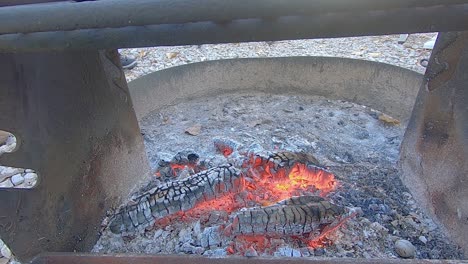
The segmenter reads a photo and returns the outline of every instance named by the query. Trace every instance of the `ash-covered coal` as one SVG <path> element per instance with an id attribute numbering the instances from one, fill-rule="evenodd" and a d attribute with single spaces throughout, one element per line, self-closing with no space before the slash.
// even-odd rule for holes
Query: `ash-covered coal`
<path id="1" fill-rule="evenodd" d="M 258 234 L 267 234 L 271 236 L 283 236 L 287 235 L 291 236 L 295 235 L 297 236 L 307 234 L 318 230 L 321 225 L 330 224 L 341 217 L 346 213 L 344 208 L 333 204 L 320 197 L 314 196 L 300 196 L 291 198 L 270 206 L 255 208 L 250 208 L 236 213 L 232 224 L 226 227 L 227 231 L 231 234 L 249 234 L 253 235 Z"/>
<path id="2" fill-rule="evenodd" d="M 153 224 L 159 218 L 179 212 L 191 209 L 203 201 L 209 201 L 218 198 L 224 193 L 232 191 L 239 187 L 239 170 L 230 165 L 221 165 L 193 175 L 184 179 L 176 180 L 163 184 L 152 189 L 139 196 L 131 204 L 121 208 L 117 214 L 113 215 L 109 224 L 110 230 L 115 233 L 119 233 L 123 231 L 132 231 L 138 228 L 145 228 Z"/>
<path id="3" fill-rule="evenodd" d="M 150 162 L 156 173 L 160 172 L 138 196 L 158 186 L 183 180 L 223 164 L 230 164 L 241 171 L 243 190 L 225 193 L 216 199 L 203 201 L 194 209 L 154 218 L 154 224 L 117 234 L 111 233 L 106 222 L 101 237 L 93 251 L 106 253 L 117 252 L 176 254 L 196 254 L 210 256 L 243 255 L 247 256 L 334 257 L 393 258 L 398 256 L 395 250 L 395 242 L 404 239 L 415 245 L 415 258 L 463 259 L 460 250 L 446 238 L 437 225 L 422 212 L 400 180 L 397 163 L 404 126 L 385 122 L 378 111 L 347 102 L 328 100 L 320 97 L 240 94 L 232 94 L 194 100 L 167 107 L 146 117 L 141 125 Z M 285 231 L 268 221 L 268 215 L 276 215 L 279 223 L 286 223 L 291 227 Z M 317 200 L 291 206 L 291 197 L 313 197 Z M 328 205 L 354 212 L 341 214 L 341 210 L 328 211 L 330 216 L 320 223 Z M 298 208 L 311 210 L 312 217 L 302 223 Z M 234 225 L 239 222 L 250 224 L 253 230 L 267 230 L 258 234 Z M 195 126 L 200 128 L 196 135 L 184 133 L 187 129 Z M 297 163 L 300 158 L 280 159 L 291 154 L 308 158 Z M 195 154 L 198 158 L 194 163 L 189 161 L 188 154 Z M 325 180 L 329 188 L 326 192 L 318 179 Z M 171 169 L 162 177 L 163 168 L 164 164 Z M 303 233 L 296 228 L 299 221 L 304 229 Z M 109 214 L 115 216 L 128 209 Z M 314 176 L 303 177 L 305 171 Z M 255 224 L 246 215 L 254 216 Z M 178 155 L 183 157 L 182 162 L 176 160 Z"/>

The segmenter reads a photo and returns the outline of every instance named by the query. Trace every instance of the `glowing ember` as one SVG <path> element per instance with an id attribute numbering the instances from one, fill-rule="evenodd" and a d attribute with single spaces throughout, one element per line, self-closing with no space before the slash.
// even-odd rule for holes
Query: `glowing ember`
<path id="1" fill-rule="evenodd" d="M 344 208 L 333 204 L 323 198 L 337 187 L 337 182 L 333 174 L 320 166 L 313 156 L 304 153 L 278 152 L 266 156 L 256 155 L 248 157 L 243 164 L 243 169 L 236 174 L 235 169 L 230 165 L 198 173 L 174 182 L 181 186 L 176 188 L 173 181 L 167 182 L 167 192 L 158 191 L 144 199 L 150 203 L 158 203 L 160 195 L 168 195 L 172 193 L 181 196 L 171 205 L 169 201 L 160 203 L 161 210 L 159 218 L 155 218 L 155 226 L 162 227 L 181 221 L 193 222 L 199 220 L 202 225 L 226 223 L 220 226 L 225 237 L 232 237 L 232 244 L 226 249 L 230 255 L 255 250 L 260 252 L 273 251 L 277 248 L 271 241 L 287 239 L 297 244 L 319 247 L 326 245 L 326 237 L 332 232 L 342 226 L 349 217 L 340 220 L 345 213 Z M 188 162 L 166 162 L 158 172 L 173 177 L 178 177 L 181 171 L 194 171 L 200 168 L 197 162 L 190 162 L 198 159 L 187 158 Z M 113 222 L 116 230 L 121 227 L 122 222 L 148 216 L 146 211 L 137 211 L 145 205 L 132 209 L 124 209 L 121 213 L 121 220 Z M 231 155 L 234 150 L 233 144 L 218 139 L 214 147 L 225 156 Z M 209 190 L 215 195 L 207 196 L 206 192 L 194 194 L 195 187 L 205 191 Z M 210 217 L 214 211 L 221 212 L 213 221 Z M 192 195 L 193 199 L 180 201 L 188 195 Z M 172 211 L 179 207 L 181 211 Z"/>
<path id="2" fill-rule="evenodd" d="M 316 166 L 297 162 L 293 160 L 281 161 L 287 165 L 275 163 L 271 156 L 267 158 L 255 157 L 249 159 L 249 164 L 243 166 L 248 168 L 246 178 L 253 180 L 245 182 L 246 188 L 265 200 L 263 205 L 270 203 L 271 204 L 294 196 L 307 195 L 316 195 L 325 196 L 336 188 L 337 183 L 333 174 L 323 169 Z"/>

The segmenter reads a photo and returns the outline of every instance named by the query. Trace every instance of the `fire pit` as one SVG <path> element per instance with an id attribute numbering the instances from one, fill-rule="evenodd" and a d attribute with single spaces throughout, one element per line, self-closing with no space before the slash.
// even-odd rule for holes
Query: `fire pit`
<path id="1" fill-rule="evenodd" d="M 384 253 L 385 259 L 377 262 L 393 263 L 390 256 L 433 258 L 459 258 L 461 253 L 444 238 L 444 233 L 467 251 L 467 134 L 466 119 L 468 48 L 467 0 L 357 1 L 204 1 L 177 0 L 133 1 L 114 0 L 47 3 L 11 6 L 12 0 L 0 5 L 0 68 L 3 77 L 0 81 L 0 129 L 12 133 L 18 142 L 14 152 L 0 156 L 1 165 L 32 169 L 38 176 L 38 184 L 32 189 L 0 189 L 0 211 L 8 213 L 0 217 L 0 236 L 19 260 L 28 261 L 39 254 L 34 263 L 129 262 L 139 259 L 143 262 L 236 262 L 236 258 L 217 260 L 212 258 L 107 256 L 55 255 L 43 252 L 88 252 L 96 242 L 100 223 L 109 209 L 116 208 L 104 223 L 102 239 L 110 232 L 129 245 L 143 234 L 152 235 L 169 250 L 175 233 L 185 250 L 207 255 L 229 254 L 251 256 L 268 254 L 302 256 L 309 254 L 338 256 L 352 254 L 369 258 Z M 117 54 L 117 48 L 182 45 L 398 34 L 415 32 L 441 32 L 432 53 L 424 79 L 397 68 L 348 60 L 306 59 L 292 58 L 268 61 L 221 62 L 157 73 L 157 83 L 149 77 L 134 83 L 137 89 L 128 89 Z M 264 143 L 257 137 L 259 148 L 254 147 L 227 133 L 225 128 L 236 119 L 229 120 L 207 145 L 213 152 L 176 142 L 166 156 L 150 156 L 158 179 L 150 174 L 138 120 L 143 124 L 145 117 L 172 105 L 189 106 L 187 99 L 214 98 L 231 92 L 233 101 L 243 90 L 250 94 L 252 89 L 268 95 L 264 101 L 274 95 L 321 96 L 332 103 L 350 103 L 370 107 L 370 113 L 358 112 L 355 120 L 331 112 L 344 120 L 323 119 L 305 133 L 291 134 L 291 128 L 307 127 L 312 114 L 283 128 L 268 129 L 266 134 L 277 132 L 286 137 L 272 136 Z M 393 129 L 368 134 L 385 141 L 385 148 L 377 149 L 363 161 L 359 155 L 369 150 L 365 145 L 345 144 L 349 134 L 341 139 L 311 138 L 309 148 L 303 137 L 330 125 L 324 136 L 351 131 L 365 121 L 377 129 L 384 121 L 388 126 L 400 123 L 406 133 L 385 137 Z M 360 236 L 347 247 L 343 243 L 356 222 L 364 219 L 360 233 L 365 237 L 385 237 L 396 247 L 372 245 L 378 251 L 365 254 L 353 246 L 367 248 Z M 201 139 L 208 134 L 207 120 L 200 120 L 183 128 L 184 135 Z M 218 209 L 211 212 L 213 224 L 203 225 L 200 217 L 210 206 Z M 442 235 L 428 221 L 426 216 L 417 210 L 425 210 L 440 224 Z M 282 260 L 259 258 L 245 263 L 276 263 Z M 202 232 L 202 253 L 192 235 Z M 265 109 L 271 117 L 278 111 L 274 102 Z M 150 177 L 155 181 L 139 191 L 133 191 Z M 269 124 L 254 121 L 252 127 L 260 129 Z M 147 141 L 160 130 L 144 132 Z M 366 142 L 366 133 L 357 133 L 357 139 Z M 187 113 L 196 114 L 200 106 L 188 108 Z M 184 221 L 191 214 L 201 222 Z M 304 112 L 314 103 L 301 103 Z M 410 225 L 421 235 L 415 240 Z M 20 3 L 45 2 L 49 0 L 27 0 Z M 294 117 L 285 115 L 277 125 Z M 203 198 L 198 196 L 202 188 L 208 192 Z M 284 113 L 297 110 L 285 106 Z M 395 148 L 402 139 L 400 154 Z M 311 262 L 338 262 L 316 259 Z M 241 118 L 244 113 L 228 113 Z M 424 245 L 437 251 L 428 253 Z M 177 227 L 193 224 L 192 229 Z"/>
<path id="2" fill-rule="evenodd" d="M 407 83 L 420 82 L 421 76 L 410 71 L 388 65 L 347 59 L 298 58 L 229 60 L 188 65 L 155 73 L 130 83 L 133 98 L 146 100 L 136 104 L 150 109 L 139 108 L 140 122 L 147 152 L 154 175 L 146 187 L 135 194 L 128 203 L 111 213 L 103 224 L 102 236 L 93 250 L 100 253 L 195 254 L 209 256 L 280 256 L 307 257 L 311 256 L 377 258 L 395 258 L 395 242 L 408 239 L 417 250 L 412 257 L 425 258 L 460 259 L 463 254 L 445 235 L 435 222 L 420 209 L 400 179 L 397 167 L 400 146 L 414 94 Z M 163 100 L 151 101 L 151 93 L 165 91 Z M 372 97 L 377 94 L 390 100 L 380 106 Z M 346 91 L 356 89 L 359 97 L 349 98 Z M 394 108 L 392 100 L 399 101 L 401 107 L 407 102 L 408 108 Z M 175 72 L 179 76 L 189 75 L 198 77 L 174 79 Z M 376 78 L 366 80 L 366 75 L 377 72 Z M 297 73 L 306 70 L 310 73 L 297 78 Z M 333 89 L 337 83 L 346 85 L 340 90 Z M 357 104 L 369 102 L 375 109 Z M 352 79 L 350 69 L 360 73 Z M 386 109 L 394 118 L 376 109 Z M 328 92 L 328 97 L 316 96 Z M 222 87 L 223 92 L 211 87 Z M 287 85 L 294 80 L 295 87 Z"/>

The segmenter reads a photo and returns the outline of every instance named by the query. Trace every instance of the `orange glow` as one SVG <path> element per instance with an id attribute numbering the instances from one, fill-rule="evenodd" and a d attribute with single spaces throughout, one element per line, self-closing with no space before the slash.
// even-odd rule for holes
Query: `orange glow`
<path id="1" fill-rule="evenodd" d="M 352 218 L 356 216 L 356 212 L 344 218 L 334 225 L 330 225 L 324 228 L 319 236 L 312 239 L 313 240 L 308 241 L 308 246 L 314 248 L 323 247 L 326 243 L 324 242 L 327 236 L 331 234 L 333 232 L 337 230 L 342 226 L 343 226 L 345 222 Z"/>
<path id="2" fill-rule="evenodd" d="M 272 172 L 273 164 L 269 162 L 263 164 L 256 159 L 251 160 L 253 166 L 248 170 L 247 174 L 253 181 L 245 181 L 245 188 L 261 199 L 268 200 L 270 204 L 295 196 L 306 195 L 316 195 L 325 196 L 336 188 L 337 183 L 333 174 L 320 168 L 298 163 L 293 165 L 289 172 L 284 168 L 277 169 L 275 173 Z"/>
<path id="3" fill-rule="evenodd" d="M 322 193 L 328 193 L 336 188 L 336 183 L 334 175 L 326 171 L 316 167 L 309 168 L 304 164 L 296 163 L 289 174 L 289 178 L 293 186 L 299 186 L 302 188 L 306 188 L 311 185 L 315 186 L 316 188 L 321 190 Z"/>
<path id="4" fill-rule="evenodd" d="M 236 252 L 243 254 L 246 250 L 250 248 L 254 248 L 257 252 L 266 252 L 267 250 L 272 251 L 269 253 L 271 253 L 277 249 L 273 247 L 272 246 L 270 240 L 264 235 L 239 235 L 237 236 L 236 236 L 233 250 Z"/>
<path id="5" fill-rule="evenodd" d="M 224 155 L 223 156 L 227 158 L 229 156 L 233 153 L 233 149 L 229 147 L 225 146 L 220 146 L 219 148 L 220 152 Z"/>
<path id="6" fill-rule="evenodd" d="M 243 172 L 240 178 L 240 182 L 234 184 L 236 188 L 215 198 L 198 203 L 191 209 L 173 214 L 158 220 L 155 225 L 165 226 L 176 221 L 194 221 L 199 220 L 203 224 L 209 221 L 210 214 L 214 211 L 227 212 L 219 217 L 219 221 L 229 223 L 228 214 L 244 207 L 263 206 L 271 205 L 294 196 L 313 195 L 325 196 L 337 188 L 337 182 L 333 174 L 321 168 L 297 162 L 288 167 L 280 167 L 271 161 L 257 157 L 251 157 L 243 166 Z M 234 238 L 231 245 L 227 249 L 228 254 L 242 253 L 251 247 L 260 253 L 269 250 L 274 251 L 276 246 L 271 244 L 271 238 L 267 235 L 239 235 Z M 345 218 L 335 225 L 325 227 L 318 237 L 311 237 L 307 234 L 299 237 L 290 237 L 315 248 L 326 245 L 326 237 L 345 223 L 353 215 Z M 189 167 L 193 169 L 192 165 L 170 164 L 174 174 Z M 227 158 L 232 152 L 231 148 L 217 147 Z M 225 235 L 230 235 L 229 226 L 225 230 Z M 222 182 L 219 190 L 224 190 Z"/>

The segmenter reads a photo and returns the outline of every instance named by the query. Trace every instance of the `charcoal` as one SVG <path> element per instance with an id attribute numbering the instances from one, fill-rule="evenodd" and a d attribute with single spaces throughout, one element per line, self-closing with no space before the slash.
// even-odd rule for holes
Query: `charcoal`
<path id="1" fill-rule="evenodd" d="M 314 196 L 304 196 L 300 197 L 294 197 L 270 206 L 253 208 L 241 211 L 234 217 L 232 224 L 229 228 L 231 234 L 259 234 L 282 235 L 300 235 L 316 231 L 322 226 L 331 223 L 345 214 L 345 209 L 322 199 L 322 198 Z"/>
<path id="2" fill-rule="evenodd" d="M 136 229 L 141 229 L 153 224 L 157 219 L 180 211 L 184 211 L 192 208 L 201 202 L 217 198 L 226 193 L 232 191 L 236 191 L 240 186 L 239 178 L 240 174 L 239 170 L 230 165 L 223 165 L 193 175 L 187 178 L 165 183 L 137 197 L 133 203 L 122 208 L 112 217 L 109 226 L 110 230 L 114 233 L 120 233 L 123 231 L 132 231 Z"/>

